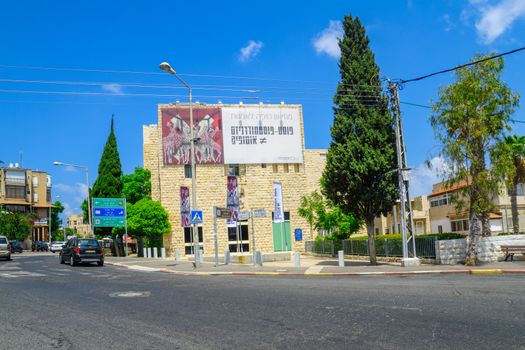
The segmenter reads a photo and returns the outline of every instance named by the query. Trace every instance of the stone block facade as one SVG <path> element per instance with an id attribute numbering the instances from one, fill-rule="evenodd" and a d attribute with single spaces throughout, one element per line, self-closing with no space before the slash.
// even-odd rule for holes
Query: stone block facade
<path id="1" fill-rule="evenodd" d="M 238 179 L 240 210 L 244 211 L 257 208 L 266 208 L 267 217 L 254 219 L 255 244 L 256 250 L 266 253 L 274 252 L 274 246 L 272 230 L 272 215 L 274 202 L 273 191 L 273 182 L 282 182 L 284 212 L 289 212 L 290 231 L 292 247 L 288 250 L 304 251 L 304 241 L 312 239 L 313 235 L 306 221 L 296 213 L 302 196 L 319 188 L 319 179 L 324 169 L 326 150 L 304 150 L 304 134 L 302 120 L 302 108 L 301 113 L 301 133 L 303 149 L 303 163 L 297 164 L 240 164 Z M 184 230 L 180 223 L 180 186 L 187 186 L 191 189 L 191 178 L 185 178 L 184 165 L 164 165 L 162 154 L 161 129 L 161 109 L 163 105 L 159 105 L 158 125 L 143 126 L 143 141 L 144 167 L 151 171 L 152 199 L 160 201 L 168 213 L 172 228 L 172 232 L 164 236 L 164 243 L 168 256 L 173 256 L 175 249 L 179 249 L 181 255 L 185 254 Z M 213 207 L 226 207 L 227 179 L 229 164 L 197 164 L 196 169 L 196 192 L 198 208 L 203 211 L 203 248 L 205 256 L 214 255 Z M 229 249 L 228 230 L 224 219 L 217 219 L 218 255 Z M 303 229 L 303 241 L 294 241 L 294 231 L 297 227 Z M 252 228 L 250 219 L 248 232 L 249 240 L 249 252 L 252 253 Z"/>

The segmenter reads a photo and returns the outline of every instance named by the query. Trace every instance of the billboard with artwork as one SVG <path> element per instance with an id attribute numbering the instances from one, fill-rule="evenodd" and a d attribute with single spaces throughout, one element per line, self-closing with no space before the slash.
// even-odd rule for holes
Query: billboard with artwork
<path id="1" fill-rule="evenodd" d="M 209 107 L 194 107 L 193 111 L 196 143 L 195 144 L 195 155 L 197 164 L 212 164 L 303 163 L 303 143 L 301 125 L 301 115 L 299 106 L 263 106 L 226 105 Z M 178 106 L 161 108 L 162 130 L 162 141 L 164 164 L 171 165 L 190 164 L 189 106 Z"/>

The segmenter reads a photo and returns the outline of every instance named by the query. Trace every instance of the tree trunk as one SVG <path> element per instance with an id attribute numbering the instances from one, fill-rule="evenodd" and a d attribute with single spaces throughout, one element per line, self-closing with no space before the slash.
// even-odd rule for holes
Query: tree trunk
<path id="1" fill-rule="evenodd" d="M 478 249 L 478 244 L 479 240 L 482 230 L 482 226 L 481 221 L 477 214 L 471 209 L 470 217 L 471 225 L 470 225 L 468 246 L 467 249 L 467 254 L 465 262 L 465 265 L 469 266 L 473 266 L 477 265 L 478 261 L 477 257 Z"/>
<path id="2" fill-rule="evenodd" d="M 366 222 L 368 237 L 368 243 L 370 262 L 371 265 L 377 265 L 375 241 L 374 222 L 372 218 L 372 220 Z"/>
<path id="3" fill-rule="evenodd" d="M 112 236 L 113 240 L 114 244 L 113 243 L 114 251 L 114 256 L 118 257 L 120 256 L 120 252 L 118 239 L 118 235 L 114 235 Z"/>
<path id="4" fill-rule="evenodd" d="M 137 248 L 137 253 L 138 257 L 144 257 L 144 244 L 143 237 L 141 236 L 139 236 L 136 241 L 138 245 Z"/>
<path id="5" fill-rule="evenodd" d="M 484 236 L 491 236 L 490 221 L 490 213 L 486 211 L 484 211 L 481 216 L 482 234 Z"/>
<path id="6" fill-rule="evenodd" d="M 517 188 L 518 184 L 517 177 L 516 178 L 511 189 L 510 197 L 511 201 L 512 222 L 513 230 L 513 234 L 519 234 L 519 217 L 517 201 Z M 508 221 L 506 224 L 508 225 Z"/>

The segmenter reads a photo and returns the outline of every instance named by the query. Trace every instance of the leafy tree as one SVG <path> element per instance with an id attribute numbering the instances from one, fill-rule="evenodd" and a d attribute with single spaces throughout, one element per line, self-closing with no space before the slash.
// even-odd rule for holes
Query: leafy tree
<path id="1" fill-rule="evenodd" d="M 60 229 L 62 222 L 58 215 L 64 211 L 64 207 L 60 201 L 57 201 L 53 204 L 55 208 L 51 208 L 51 215 L 50 230 L 52 238 L 52 240 L 56 240 L 57 237 L 63 236 L 63 231 Z"/>
<path id="2" fill-rule="evenodd" d="M 331 130 L 332 139 L 327 156 L 327 162 L 321 180 L 324 195 L 346 214 L 352 214 L 357 219 L 366 223 L 371 264 L 376 264 L 374 232 L 374 218 L 389 211 L 392 207 L 398 194 L 396 181 L 397 175 L 390 171 L 396 168 L 395 134 L 392 117 L 388 110 L 387 98 L 383 95 L 379 77 L 379 69 L 375 62 L 374 55 L 369 47 L 369 40 L 365 33 L 365 29 L 357 17 L 345 16 L 343 25 L 344 35 L 339 43 L 341 54 L 339 66 L 341 77 L 334 100 L 334 121 Z"/>
<path id="3" fill-rule="evenodd" d="M 123 185 L 122 182 L 122 172 L 120 158 L 117 146 L 117 141 L 114 132 L 114 121 L 112 116 L 111 122 L 110 133 L 107 139 L 98 168 L 98 176 L 91 191 L 89 201 L 92 197 L 101 198 L 121 198 Z M 96 233 L 100 236 L 106 236 L 112 233 L 112 228 L 97 228 Z M 116 242 L 116 236 L 113 236 L 114 242 Z M 117 256 L 119 254 L 118 249 L 116 249 Z"/>
<path id="4" fill-rule="evenodd" d="M 167 233 L 171 231 L 171 227 L 168 215 L 164 207 L 157 201 L 153 201 L 151 198 L 147 197 L 140 200 L 136 203 L 127 205 L 128 225 L 128 232 L 138 239 L 139 251 L 142 251 L 143 243 L 143 239 L 146 238 L 151 241 L 159 241 L 164 233 Z"/>
<path id="5" fill-rule="evenodd" d="M 297 211 L 299 216 L 303 217 L 308 223 L 310 227 L 310 233 L 312 239 L 314 227 L 317 228 L 318 218 L 318 214 L 324 207 L 324 199 L 322 195 L 317 191 L 315 191 L 310 194 L 302 196 L 300 206 Z"/>
<path id="6" fill-rule="evenodd" d="M 9 240 L 17 240 L 21 241 L 26 240 L 31 233 L 33 225 L 32 222 L 32 214 L 27 214 L 14 212 L 0 211 L 0 232 L 6 235 Z"/>
<path id="7" fill-rule="evenodd" d="M 134 204 L 140 200 L 147 197 L 151 198 L 151 172 L 147 169 L 139 167 L 136 167 L 134 173 L 125 175 L 122 177 L 123 187 L 122 193 L 128 203 Z"/>
<path id="8" fill-rule="evenodd" d="M 509 135 L 504 138 L 504 146 L 507 150 L 506 154 L 510 157 L 510 167 L 507 179 L 511 200 L 512 221 L 513 227 L 513 234 L 519 234 L 519 217 L 517 201 L 517 190 L 519 183 L 525 183 L 525 136 Z"/>
<path id="9" fill-rule="evenodd" d="M 501 81 L 501 75 L 504 65 L 503 58 L 498 58 L 455 70 L 456 82 L 448 86 L 439 88 L 439 101 L 433 104 L 433 113 L 430 120 L 435 130 L 435 134 L 442 144 L 441 154 L 448 164 L 446 176 L 449 185 L 462 182 L 467 184 L 455 201 L 459 207 L 468 200 L 470 221 L 469 242 L 466 261 L 467 266 L 478 264 L 477 253 L 477 244 L 482 232 L 490 234 L 488 217 L 492 207 L 491 196 L 499 191 L 499 185 L 509 170 L 505 148 L 501 146 L 504 133 L 510 129 L 509 118 L 518 104 L 518 95 L 513 93 L 505 83 Z M 477 60 L 488 57 L 477 55 L 472 60 Z M 490 169 L 487 165 L 488 160 L 491 164 Z"/>

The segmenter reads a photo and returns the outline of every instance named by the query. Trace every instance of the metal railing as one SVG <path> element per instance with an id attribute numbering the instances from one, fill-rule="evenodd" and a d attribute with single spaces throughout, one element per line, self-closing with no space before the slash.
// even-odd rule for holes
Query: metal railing
<path id="1" fill-rule="evenodd" d="M 354 240 L 332 241 L 328 240 L 320 241 L 305 241 L 305 248 L 307 253 L 324 254 L 334 256 L 336 251 L 343 250 L 345 255 L 369 256 L 368 239 Z M 375 239 L 376 251 L 376 256 L 383 257 L 402 257 L 402 239 Z M 416 237 L 415 243 L 416 247 L 416 257 L 433 259 L 436 258 L 435 245 L 437 237 L 424 237 L 420 238 Z"/>

